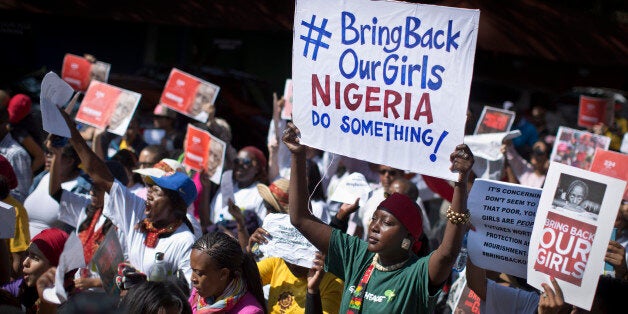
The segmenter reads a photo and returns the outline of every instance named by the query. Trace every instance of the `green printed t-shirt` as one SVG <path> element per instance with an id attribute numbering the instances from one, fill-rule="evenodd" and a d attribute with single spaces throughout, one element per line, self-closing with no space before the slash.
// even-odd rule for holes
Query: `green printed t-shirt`
<path id="1" fill-rule="evenodd" d="M 413 254 L 405 266 L 398 270 L 389 272 L 384 272 L 374 269 L 366 288 L 361 313 L 432 313 L 440 290 L 434 295 L 430 297 L 428 287 L 429 283 L 428 264 L 430 255 L 420 258 Z M 330 241 L 328 253 L 325 262 L 325 269 L 345 281 L 339 313 L 346 313 L 354 290 L 362 278 L 365 271 L 372 261 L 374 253 L 367 251 L 367 243 L 355 237 L 350 236 L 334 228 Z"/>

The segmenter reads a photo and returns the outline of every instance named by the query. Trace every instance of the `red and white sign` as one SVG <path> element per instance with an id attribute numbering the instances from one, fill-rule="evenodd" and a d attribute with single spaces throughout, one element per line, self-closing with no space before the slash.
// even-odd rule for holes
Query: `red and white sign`
<path id="1" fill-rule="evenodd" d="M 515 118 L 515 112 L 507 110 L 492 107 L 488 106 L 484 106 L 483 110 L 475 130 L 474 134 L 498 133 L 507 132 L 509 131 L 512 125 Z"/>
<path id="2" fill-rule="evenodd" d="M 141 98 L 141 94 L 130 91 L 97 81 L 92 81 L 82 101 L 76 116 L 77 121 L 93 126 L 100 129 L 108 128 L 109 132 L 122 136 L 124 134 Z"/>
<path id="3" fill-rule="evenodd" d="M 599 277 L 603 270 L 605 255 L 626 182 L 618 179 L 552 161 L 548 171 L 536 214 L 528 252 L 527 277 L 528 284 L 542 291 L 542 283 L 549 283 L 552 277 L 556 279 L 563 292 L 565 302 L 589 311 L 594 298 Z"/>
<path id="4" fill-rule="evenodd" d="M 226 150 L 226 143 L 212 135 L 208 132 L 192 125 L 188 124 L 188 127 L 184 147 L 184 159 L 183 164 L 197 171 L 205 170 L 211 181 L 220 185 Z"/>
<path id="5" fill-rule="evenodd" d="M 77 91 L 86 91 L 90 83 L 93 79 L 103 82 L 107 82 L 111 65 L 110 64 L 99 61 L 92 63 L 85 58 L 71 54 L 66 54 L 63 61 L 62 71 L 61 75 L 63 80 L 69 84 Z"/>
<path id="6" fill-rule="evenodd" d="M 616 178 L 621 180 L 628 181 L 628 155 L 606 150 L 600 149 L 598 148 L 595 153 L 590 171 Z M 628 200 L 628 185 L 623 194 L 623 200 Z"/>
<path id="7" fill-rule="evenodd" d="M 205 123 L 209 117 L 209 109 L 213 107 L 220 88 L 216 85 L 210 83 L 180 70 L 173 68 L 167 81 L 159 102 L 167 107 L 190 117 L 198 121 Z"/>
<path id="8" fill-rule="evenodd" d="M 600 123 L 604 123 L 609 126 L 612 122 L 614 112 L 613 111 L 613 100 L 605 98 L 598 98 L 586 96 L 580 96 L 578 119 L 578 126 L 583 127 L 590 127 Z"/>

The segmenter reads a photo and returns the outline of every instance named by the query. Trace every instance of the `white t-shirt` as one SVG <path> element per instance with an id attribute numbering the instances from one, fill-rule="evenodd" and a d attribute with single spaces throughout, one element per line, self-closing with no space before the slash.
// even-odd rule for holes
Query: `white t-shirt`
<path id="1" fill-rule="evenodd" d="M 248 187 L 240 189 L 237 183 L 233 183 L 234 202 L 242 211 L 247 210 L 253 210 L 258 216 L 261 222 L 264 219 L 267 213 L 263 203 L 263 199 L 259 193 L 257 187 L 257 182 L 255 182 Z M 225 220 L 231 220 L 234 218 L 229 214 L 227 206 L 223 207 L 222 186 L 212 200 L 210 204 L 210 220 L 215 223 L 220 220 L 220 215 L 222 214 Z"/>
<path id="2" fill-rule="evenodd" d="M 29 221 L 29 229 L 31 238 L 35 237 L 38 234 L 45 229 L 53 227 L 58 223 L 59 211 L 59 203 L 49 195 L 49 188 L 50 172 L 44 175 L 39 183 L 32 193 L 25 199 L 24 206 L 27 210 Z M 70 190 L 76 186 L 78 180 L 74 179 L 72 180 L 61 183 L 61 188 L 65 190 Z"/>
<path id="3" fill-rule="evenodd" d="M 539 294 L 533 291 L 529 291 L 500 285 L 491 280 L 487 279 L 486 301 L 481 303 L 479 312 L 489 314 L 510 313 L 525 314 L 529 313 L 531 314 L 536 313 L 539 301 Z"/>
<path id="4" fill-rule="evenodd" d="M 194 235 L 184 222 L 172 235 L 165 238 L 159 238 L 156 248 L 149 248 L 144 245 L 146 234 L 135 228 L 136 224 L 145 218 L 145 201 L 131 192 L 116 180 L 113 184 L 111 190 L 105 197 L 103 213 L 126 236 L 126 244 L 129 262 L 140 271 L 149 275 L 155 259 L 155 253 L 164 252 L 164 264 L 169 275 L 174 274 L 181 269 L 189 283 L 191 278 L 190 255 L 192 246 L 195 240 Z"/>

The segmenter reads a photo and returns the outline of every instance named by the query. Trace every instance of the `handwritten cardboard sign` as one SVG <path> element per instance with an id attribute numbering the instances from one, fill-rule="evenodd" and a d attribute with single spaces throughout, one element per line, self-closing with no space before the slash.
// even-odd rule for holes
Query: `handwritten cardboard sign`
<path id="1" fill-rule="evenodd" d="M 515 118 L 515 112 L 507 110 L 492 107 L 488 106 L 485 106 L 482 111 L 482 112 L 475 129 L 474 134 L 481 134 L 494 133 L 509 132 Z"/>
<path id="2" fill-rule="evenodd" d="M 479 21 L 479 10 L 473 10 L 389 1 L 347 0 L 297 0 L 294 23 L 292 79 L 294 86 L 293 120 L 301 132 L 301 143 L 320 149 L 371 162 L 456 181 L 459 176 L 449 170 L 449 156 L 456 146 L 463 142 L 464 129 Z"/>
<path id="3" fill-rule="evenodd" d="M 611 126 L 614 115 L 613 106 L 613 99 L 605 98 L 599 98 L 581 95 L 580 98 L 577 124 L 581 127 L 590 127 L 599 123 L 604 123 Z"/>
<path id="4" fill-rule="evenodd" d="M 471 222 L 476 230 L 469 232 L 467 244 L 470 257 L 476 265 L 485 269 L 501 272 L 523 278 L 526 278 L 528 249 L 538 204 L 542 190 L 510 183 L 480 179 L 476 179 L 468 198 L 468 205 L 471 216 Z"/>
<path id="5" fill-rule="evenodd" d="M 277 214 L 273 213 L 267 215 L 264 219 L 262 228 L 266 230 L 271 236 L 267 243 L 259 246 L 260 250 L 267 256 L 273 256 L 283 258 L 286 262 L 308 268 L 312 267 L 314 258 L 317 250 L 290 222 L 289 214 Z"/>
<path id="6" fill-rule="evenodd" d="M 102 129 L 107 128 L 108 131 L 122 137 L 125 133 L 141 98 L 141 94 L 127 90 L 111 85 L 97 81 L 92 81 L 79 108 L 76 117 L 77 121 Z"/>
<path id="7" fill-rule="evenodd" d="M 528 253 L 527 283 L 542 291 L 541 283 L 549 283 L 549 277 L 555 277 L 563 291 L 565 302 L 587 310 L 591 308 L 599 276 L 604 266 L 604 258 L 626 182 L 618 179 L 558 163 L 552 162 L 549 168 L 536 216 Z"/>
<path id="8" fill-rule="evenodd" d="M 91 62 L 85 58 L 71 54 L 66 54 L 63 61 L 62 72 L 61 76 L 64 81 L 71 85 L 74 90 L 79 91 L 87 91 L 91 81 L 94 80 L 107 83 L 111 66 L 112 65 L 101 61 Z"/>
<path id="9" fill-rule="evenodd" d="M 194 76 L 177 69 L 173 68 L 166 83 L 165 87 L 160 98 L 160 102 L 167 107 L 203 123 L 208 121 L 210 108 L 214 106 L 220 87 Z"/>
<path id="10" fill-rule="evenodd" d="M 586 170 L 590 168 L 596 148 L 607 150 L 610 144 L 610 138 L 605 136 L 595 134 L 585 131 L 573 129 L 561 126 L 558 130 L 555 142 L 549 160 Z"/>
<path id="11" fill-rule="evenodd" d="M 226 149 L 226 143 L 206 131 L 189 124 L 188 127 L 185 142 L 184 159 L 183 164 L 195 170 L 199 171 L 204 168 L 213 183 L 220 184 Z"/>

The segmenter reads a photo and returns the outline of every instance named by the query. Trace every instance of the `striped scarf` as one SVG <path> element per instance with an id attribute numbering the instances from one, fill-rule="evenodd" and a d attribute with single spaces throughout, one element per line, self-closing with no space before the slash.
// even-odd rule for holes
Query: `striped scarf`
<path id="1" fill-rule="evenodd" d="M 246 287 L 246 283 L 241 276 L 237 276 L 234 280 L 231 281 L 220 296 L 219 296 L 215 302 L 212 297 L 204 298 L 199 295 L 195 296 L 196 302 L 196 314 L 215 313 L 227 312 L 227 311 L 231 310 L 241 297 L 245 295 L 247 291 Z M 196 288 L 192 293 L 197 294 Z"/>

